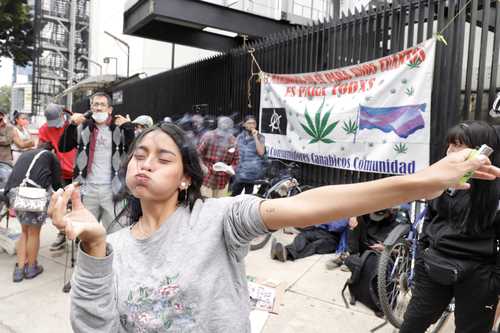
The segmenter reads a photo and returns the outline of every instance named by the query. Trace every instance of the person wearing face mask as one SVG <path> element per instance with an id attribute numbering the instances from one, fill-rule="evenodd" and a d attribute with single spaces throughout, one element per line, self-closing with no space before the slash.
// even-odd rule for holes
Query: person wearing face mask
<path id="1" fill-rule="evenodd" d="M 258 132 L 256 128 L 257 124 L 254 116 L 251 115 L 246 117 L 243 124 L 244 130 L 237 136 L 237 143 L 240 153 L 240 162 L 232 187 L 232 196 L 240 195 L 244 189 L 246 194 L 253 194 L 254 181 L 263 177 L 265 149 L 265 139 L 263 135 Z"/>
<path id="2" fill-rule="evenodd" d="M 4 120 L 6 116 L 4 111 L 0 109 L 0 161 L 5 162 L 12 164 L 13 160 L 12 154 L 11 147 L 13 140 L 14 132 L 13 134 L 14 128 Z"/>
<path id="3" fill-rule="evenodd" d="M 112 223 L 115 218 L 113 195 L 121 190 L 121 183 L 118 172 L 120 162 L 127 152 L 135 136 L 134 125 L 126 118 L 119 115 L 112 117 L 112 100 L 106 93 L 98 92 L 93 95 L 90 100 L 91 106 L 91 112 L 85 115 L 76 113 L 71 116 L 71 122 L 65 129 L 59 141 L 59 151 L 68 152 L 76 148 L 77 155 L 73 173 L 73 177 L 82 184 L 83 201 L 92 213 L 103 225 L 109 233 L 119 230 L 119 223 Z"/>
<path id="4" fill-rule="evenodd" d="M 13 115 L 14 119 L 14 125 L 15 125 L 13 133 L 13 141 L 11 145 L 13 159 L 13 163 L 15 164 L 20 155 L 25 151 L 34 148 L 35 142 L 32 137 L 27 128 L 29 124 L 29 119 L 27 114 L 14 111 Z"/>
<path id="5" fill-rule="evenodd" d="M 148 128 L 152 127 L 154 123 L 153 118 L 147 115 L 139 115 L 132 123 L 134 124 L 135 128 L 135 135 L 137 136 L 143 131 Z"/>
<path id="6" fill-rule="evenodd" d="M 204 178 L 203 185 L 201 189 L 202 196 L 216 198 L 225 196 L 227 192 L 230 175 L 223 171 L 215 171 L 213 167 L 215 163 L 222 162 L 236 169 L 239 162 L 239 150 L 236 143 L 236 138 L 231 134 L 233 127 L 233 122 L 231 118 L 227 117 L 218 117 L 217 129 L 205 133 L 202 138 L 198 147 L 198 152 L 203 163 L 207 170 L 207 174 Z"/>

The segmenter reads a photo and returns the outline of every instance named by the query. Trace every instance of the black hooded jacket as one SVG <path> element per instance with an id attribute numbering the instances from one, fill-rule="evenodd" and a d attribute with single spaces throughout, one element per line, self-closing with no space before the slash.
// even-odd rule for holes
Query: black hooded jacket
<path id="1" fill-rule="evenodd" d="M 488 263 L 495 263 L 498 256 L 498 243 L 500 239 L 500 214 L 497 213 L 493 226 L 479 234 L 470 234 L 463 230 L 461 223 L 467 219 L 469 214 L 469 204 L 470 196 L 468 191 L 458 191 L 452 196 L 447 193 L 445 193 L 430 202 L 424 223 L 423 232 L 421 239 L 425 247 L 430 246 L 451 257 L 459 259 L 468 259 Z"/>

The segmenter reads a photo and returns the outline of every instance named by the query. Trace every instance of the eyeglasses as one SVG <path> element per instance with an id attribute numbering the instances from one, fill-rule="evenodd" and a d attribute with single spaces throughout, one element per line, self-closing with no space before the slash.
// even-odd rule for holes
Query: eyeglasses
<path id="1" fill-rule="evenodd" d="M 108 107 L 108 104 L 106 103 L 92 103 L 91 106 L 94 107 Z"/>

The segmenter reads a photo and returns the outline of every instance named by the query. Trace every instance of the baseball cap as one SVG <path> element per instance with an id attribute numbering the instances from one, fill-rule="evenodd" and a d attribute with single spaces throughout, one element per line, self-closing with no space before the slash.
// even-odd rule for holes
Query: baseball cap
<path id="1" fill-rule="evenodd" d="M 141 125 L 147 128 L 152 127 L 154 123 L 152 118 L 149 116 L 145 115 L 141 115 L 139 116 L 131 123 Z"/>
<path id="2" fill-rule="evenodd" d="M 64 120 L 61 116 L 63 112 L 63 108 L 61 105 L 53 104 L 49 104 L 46 109 L 44 113 L 47 121 L 48 127 L 59 128 L 63 127 L 64 125 Z"/>

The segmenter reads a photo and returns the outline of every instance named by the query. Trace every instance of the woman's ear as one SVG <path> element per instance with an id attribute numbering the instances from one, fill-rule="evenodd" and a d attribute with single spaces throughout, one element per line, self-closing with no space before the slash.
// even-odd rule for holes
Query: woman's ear
<path id="1" fill-rule="evenodd" d="M 191 184 L 191 177 L 187 176 L 183 176 L 181 180 L 180 189 L 180 190 L 184 190 L 188 189 Z"/>

